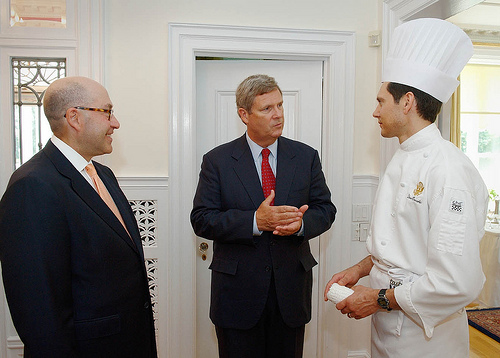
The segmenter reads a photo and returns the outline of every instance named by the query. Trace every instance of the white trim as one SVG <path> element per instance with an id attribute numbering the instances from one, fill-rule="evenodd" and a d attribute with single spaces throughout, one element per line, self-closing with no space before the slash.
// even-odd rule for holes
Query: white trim
<path id="1" fill-rule="evenodd" d="M 6 358 L 16 358 L 23 357 L 24 353 L 24 345 L 19 336 L 15 335 L 16 336 L 9 336 L 6 338 L 6 342 L 4 350 L 2 357 L 5 355 Z"/>
<path id="2" fill-rule="evenodd" d="M 370 358 L 371 356 L 369 352 L 367 351 L 349 351 L 347 357 L 350 358 Z"/>
<path id="3" fill-rule="evenodd" d="M 87 1 L 77 1 L 78 5 L 78 29 L 77 48 L 78 52 L 77 75 L 89 77 L 103 84 L 104 48 L 104 23 L 103 0 L 89 0 Z"/>
<path id="4" fill-rule="evenodd" d="M 370 190 L 376 189 L 378 186 L 379 181 L 379 177 L 374 175 L 353 175 L 353 187 L 359 187 L 370 188 Z"/>
<path id="5" fill-rule="evenodd" d="M 487 28 L 480 25 L 475 25 L 474 28 L 471 28 L 470 25 L 466 25 L 456 24 L 461 27 L 464 31 L 471 39 L 475 43 L 482 43 L 492 45 L 500 45 L 500 30 L 492 29 Z"/>
<path id="6" fill-rule="evenodd" d="M 122 190 L 130 190 L 134 189 L 139 190 L 168 190 L 168 177 L 118 177 L 117 179 L 119 183 Z M 138 199 L 146 199 L 142 197 Z"/>
<path id="7" fill-rule="evenodd" d="M 16 335 L 17 336 L 9 336 L 7 339 L 7 348 L 10 349 L 23 349 L 24 347 L 23 343 L 20 338 L 20 337 Z"/>
<path id="8" fill-rule="evenodd" d="M 319 31 L 246 27 L 176 24 L 169 24 L 169 102 L 170 116 L 169 149 L 170 195 L 169 236 L 169 263 L 168 330 L 167 355 L 174 357 L 196 357 L 196 305 L 194 293 L 196 289 L 195 238 L 189 219 L 199 169 L 196 165 L 196 146 L 195 55 L 257 58 L 320 60 L 325 62 L 323 157 L 323 168 L 333 194 L 333 200 L 339 208 L 350 208 L 351 197 L 353 129 L 354 113 L 354 65 L 355 59 L 354 32 Z M 348 263 L 349 241 L 345 243 L 339 239 L 350 234 L 350 210 L 339 210 L 334 228 L 323 235 L 321 255 L 322 265 L 319 282 L 325 282 L 326 277 Z M 324 305 L 319 305 L 320 315 L 319 330 L 323 335 L 318 338 L 318 351 L 320 356 L 324 354 L 340 353 L 338 322 L 336 316 L 327 321 L 321 316 Z M 322 348 L 328 344 L 333 346 L 327 350 Z M 341 356 L 348 354 L 346 349 Z"/>
<path id="9" fill-rule="evenodd" d="M 500 47 L 494 46 L 479 46 L 475 45 L 474 48 L 474 53 L 469 63 L 470 64 L 492 65 L 499 66 L 500 64 Z"/>

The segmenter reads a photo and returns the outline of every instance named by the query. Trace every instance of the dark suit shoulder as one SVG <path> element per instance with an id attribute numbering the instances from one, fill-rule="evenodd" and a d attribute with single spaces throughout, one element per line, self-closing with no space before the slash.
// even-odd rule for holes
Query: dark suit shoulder
<path id="1" fill-rule="evenodd" d="M 284 146 L 287 148 L 292 148 L 295 150 L 311 152 L 316 152 L 316 149 L 315 149 L 307 144 L 296 140 L 290 139 L 282 136 L 279 138 L 278 145 L 278 149 L 280 146 Z"/>
<path id="2" fill-rule="evenodd" d="M 54 167 L 49 159 L 43 151 L 40 151 L 32 157 L 32 158 L 15 170 L 10 179 L 8 186 L 15 182 L 26 178 L 37 179 L 42 181 L 46 178 L 49 179 L 51 175 L 57 174 Z"/>
<path id="3" fill-rule="evenodd" d="M 247 147 L 248 149 L 248 145 L 246 141 L 245 135 L 242 136 L 231 141 L 220 145 L 212 149 L 208 152 L 205 155 L 209 157 L 219 157 L 222 155 L 230 155 L 233 153 L 234 149 L 239 147 L 243 148 Z"/>
<path id="4" fill-rule="evenodd" d="M 281 160 L 279 159 L 287 157 L 291 159 L 295 158 L 303 162 L 309 162 L 311 163 L 319 160 L 319 154 L 317 150 L 310 146 L 302 142 L 283 137 L 280 137 L 278 144 L 278 162 Z"/>

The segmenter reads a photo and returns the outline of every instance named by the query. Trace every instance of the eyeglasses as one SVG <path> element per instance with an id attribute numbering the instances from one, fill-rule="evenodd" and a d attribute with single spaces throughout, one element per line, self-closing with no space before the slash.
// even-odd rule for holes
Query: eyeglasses
<path id="1" fill-rule="evenodd" d="M 97 108 L 85 107 L 77 106 L 72 108 L 78 109 L 92 111 L 103 112 L 108 114 L 108 120 L 111 120 L 111 116 L 113 115 L 114 111 L 113 109 L 105 109 Z M 65 118 L 65 115 L 64 116 Z"/>

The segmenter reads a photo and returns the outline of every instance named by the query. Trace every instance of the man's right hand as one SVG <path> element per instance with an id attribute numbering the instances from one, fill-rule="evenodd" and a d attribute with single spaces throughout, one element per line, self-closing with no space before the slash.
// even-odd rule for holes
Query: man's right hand
<path id="1" fill-rule="evenodd" d="M 257 226 L 260 231 L 275 231 L 276 227 L 289 225 L 295 222 L 299 222 L 302 220 L 303 212 L 296 207 L 283 205 L 284 206 L 271 206 L 270 204 L 275 196 L 274 190 L 271 190 L 271 194 L 262 202 L 256 212 L 256 218 Z"/>

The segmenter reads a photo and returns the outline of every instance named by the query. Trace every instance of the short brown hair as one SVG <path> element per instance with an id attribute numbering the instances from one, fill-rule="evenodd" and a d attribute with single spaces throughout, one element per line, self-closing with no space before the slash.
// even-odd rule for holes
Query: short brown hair
<path id="1" fill-rule="evenodd" d="M 236 91 L 236 101 L 237 109 L 242 108 L 251 114 L 251 108 L 256 97 L 260 95 L 265 94 L 277 89 L 282 93 L 280 88 L 274 78 L 266 75 L 260 74 L 256 74 L 248 77 L 240 83 Z"/>

